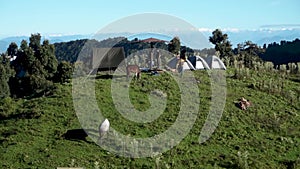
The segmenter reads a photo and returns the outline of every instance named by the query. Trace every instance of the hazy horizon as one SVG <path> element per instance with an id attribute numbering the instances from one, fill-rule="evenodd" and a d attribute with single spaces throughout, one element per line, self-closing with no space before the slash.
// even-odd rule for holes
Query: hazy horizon
<path id="1" fill-rule="evenodd" d="M 6 1 L 1 3 L 0 14 L 2 16 L 0 24 L 1 27 L 0 38 L 15 36 L 28 36 L 33 33 L 41 33 L 42 35 L 59 34 L 65 35 L 84 34 L 94 34 L 107 25 L 113 22 L 124 18 L 130 16 L 143 13 L 159 13 L 173 16 L 182 19 L 197 28 L 214 29 L 218 28 L 222 29 L 243 30 L 247 30 L 258 29 L 270 26 L 276 26 L 300 27 L 300 23 L 297 17 L 300 13 L 298 9 L 300 5 L 300 1 L 294 0 L 267 0 L 262 2 L 258 0 L 248 1 L 242 1 L 237 4 L 235 0 L 223 1 L 219 0 L 213 1 L 178 1 L 174 2 L 169 0 L 163 1 L 156 0 L 148 1 L 129 0 L 125 1 L 102 1 L 97 0 L 81 1 L 77 0 L 71 1 L 60 1 L 56 0 L 48 1 L 28 0 L 30 1 L 15 0 L 11 1 Z"/>

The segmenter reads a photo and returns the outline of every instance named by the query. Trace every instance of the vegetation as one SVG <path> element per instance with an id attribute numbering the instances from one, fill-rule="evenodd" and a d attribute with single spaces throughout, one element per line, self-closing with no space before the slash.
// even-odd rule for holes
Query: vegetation
<path id="1" fill-rule="evenodd" d="M 88 40 L 86 39 L 81 39 L 83 40 L 79 40 L 67 42 L 56 43 L 54 44 L 56 51 L 55 49 L 55 54 L 57 58 L 58 61 L 67 61 L 71 63 L 77 62 L 76 61 L 77 59 L 79 54 L 82 49 L 84 45 Z"/>
<path id="2" fill-rule="evenodd" d="M 14 96 L 15 98 L 31 96 L 32 97 L 38 96 L 41 94 L 50 92 L 54 86 L 53 82 L 58 82 L 62 83 L 66 81 L 71 78 L 73 69 L 73 65 L 68 62 L 62 62 L 58 63 L 55 53 L 55 49 L 54 45 L 50 44 L 48 40 L 44 40 L 41 44 L 41 34 L 32 34 L 29 39 L 29 43 L 25 40 L 22 41 L 19 48 L 17 44 L 13 42 L 8 46 L 7 52 L 1 55 L 0 70 L 1 70 L 0 81 L 1 88 L 0 93 L 1 98 L 5 97 Z"/>
<path id="3" fill-rule="evenodd" d="M 72 73 L 79 76 L 84 75 L 87 71 L 82 61 L 76 61 L 81 50 L 88 50 L 83 46 L 87 42 L 97 47 L 123 47 L 127 56 L 143 49 L 154 47 L 166 50 L 184 57 L 184 52 L 193 52 L 189 48 L 180 46 L 180 39 L 175 37 L 170 46 L 163 43 L 145 43 L 136 39 L 129 41 L 123 38 L 114 38 L 99 42 L 95 40 L 80 40 L 52 45 L 45 39 L 42 43 L 40 34 L 33 34 L 30 38 L 30 42 L 22 41 L 19 48 L 16 43 L 11 43 L 6 53 L 1 54 L 0 62 L 0 168 L 46 168 L 69 167 L 104 168 L 274 168 L 300 168 L 300 114 L 300 73 L 297 53 L 293 53 L 293 63 L 287 62 L 286 52 L 296 47 L 299 41 L 289 42 L 262 48 L 249 41 L 239 44 L 237 48 L 232 49 L 228 36 L 217 29 L 212 34 L 210 41 L 215 45 L 215 49 L 227 65 L 226 76 L 227 91 L 225 108 L 218 126 L 210 138 L 205 142 L 199 145 L 199 136 L 203 125 L 213 104 L 211 96 L 211 81 L 208 71 L 197 70 L 193 72 L 199 89 L 200 103 L 196 121 L 193 127 L 186 137 L 171 150 L 145 158 L 129 158 L 114 154 L 103 149 L 83 134 L 67 135 L 68 131 L 83 131 L 73 106 L 71 77 Z M 178 104 L 181 99 L 176 81 L 172 79 L 169 73 L 164 73 L 154 76 L 150 73 L 143 73 L 141 81 L 132 81 L 128 86 L 130 99 L 135 108 L 142 111 L 150 107 L 149 94 L 156 89 L 164 92 L 159 94 L 167 98 L 167 107 L 161 116 L 151 123 L 135 123 L 121 116 L 115 107 L 111 95 L 111 76 L 99 73 L 84 80 L 95 80 L 97 103 L 114 129 L 126 135 L 137 137 L 151 137 L 168 129 L 176 120 L 180 108 Z M 235 103 L 241 97 L 248 98 L 253 105 L 245 111 L 238 108 Z M 283 53 L 275 56 L 268 62 L 263 61 L 280 48 Z M 215 52 L 211 49 L 206 49 L 198 52 L 202 54 Z M 274 64 L 287 64 L 275 70 Z"/>
<path id="4" fill-rule="evenodd" d="M 263 64 L 263 60 L 259 57 L 264 53 L 264 49 L 263 49 L 256 44 L 255 44 L 250 41 L 246 41 L 246 42 L 237 45 L 237 47 L 233 51 L 235 55 L 236 56 L 231 57 L 230 60 L 230 65 L 233 66 L 234 66 L 234 62 L 237 61 L 242 65 L 248 68 L 252 69 L 256 69 L 259 65 Z"/>
<path id="5" fill-rule="evenodd" d="M 224 62 L 228 66 L 234 67 L 236 68 L 241 66 L 256 70 L 259 66 L 264 64 L 264 62 L 268 61 L 273 63 L 275 69 L 288 70 L 293 73 L 297 73 L 299 71 L 300 59 L 300 40 L 296 39 L 291 42 L 283 41 L 279 44 L 275 43 L 275 42 L 268 45 L 265 44 L 263 47 L 261 47 L 254 43 L 250 41 L 246 41 L 243 43 L 238 44 L 236 48 L 232 49 L 229 39 L 227 34 L 223 34 L 221 30 L 216 29 L 209 38 L 210 42 L 215 45 L 215 50 L 217 54 Z M 212 55 L 212 50 L 205 49 L 197 52 L 203 55 Z"/>
<path id="6" fill-rule="evenodd" d="M 8 58 L 3 55 L 1 56 L 0 57 L 0 99 L 2 98 L 9 97 L 10 95 L 9 81 L 10 77 L 13 75 L 13 71 L 10 67 L 10 62 Z"/>
<path id="7" fill-rule="evenodd" d="M 1 116 L 0 138 L 1 154 L 0 160 L 1 168 L 45 168 L 66 167 L 107 168 L 226 168 L 277 168 L 300 167 L 300 151 L 299 147 L 300 141 L 299 129 L 300 123 L 299 113 L 300 107 L 299 96 L 295 94 L 299 83 L 285 78 L 282 92 L 295 92 L 285 96 L 275 92 L 251 87 L 254 81 L 258 84 L 271 74 L 267 70 L 260 73 L 250 70 L 248 74 L 241 71 L 239 75 L 246 78 L 236 78 L 234 69 L 228 69 L 227 74 L 227 102 L 219 125 L 209 140 L 203 144 L 199 144 L 198 139 L 202 126 L 206 120 L 211 102 L 210 93 L 210 79 L 205 71 L 194 71 L 195 77 L 199 80 L 200 108 L 196 122 L 190 132 L 179 145 L 168 151 L 153 157 L 136 159 L 123 157 L 109 153 L 94 143 L 88 138 L 75 139 L 63 137 L 67 130 L 77 129 L 81 128 L 73 108 L 71 85 L 67 84 L 63 85 L 58 84 L 52 95 L 28 100 L 24 99 L 13 100 L 9 99 L 2 100 L 0 108 Z M 136 124 L 123 118 L 112 106 L 110 85 L 111 79 L 106 78 L 105 74 L 100 74 L 96 77 L 97 97 L 98 103 L 115 129 L 125 134 L 129 134 L 138 137 L 148 137 L 166 130 L 177 118 L 178 105 L 174 104 L 179 100 L 176 82 L 169 79 L 167 75 L 153 76 L 144 73 L 142 81 L 130 84 L 130 93 L 132 102 L 138 110 L 145 110 L 149 105 L 147 98 L 147 91 L 167 86 L 164 92 L 168 93 L 168 107 L 162 115 L 152 123 Z M 239 97 L 247 97 L 254 105 L 244 112 L 236 107 L 234 103 Z M 269 80 L 277 82 L 280 75 Z M 293 104 L 290 104 L 290 97 L 293 97 Z"/>
<path id="8" fill-rule="evenodd" d="M 295 63 L 300 62 L 300 41 L 299 39 L 295 39 L 295 40 L 291 42 L 283 41 L 282 40 L 280 44 L 275 43 L 269 44 L 267 48 L 266 47 L 266 52 L 262 55 L 262 59 L 273 62 L 275 66 L 275 68 L 279 68 L 279 64 L 280 65 L 284 64 L 287 65 L 290 63 Z"/>
<path id="9" fill-rule="evenodd" d="M 228 41 L 228 36 L 227 34 L 223 34 L 221 30 L 219 29 L 217 29 L 212 32 L 212 36 L 209 37 L 209 41 L 213 44 L 215 45 L 215 50 L 219 52 L 220 54 L 219 58 L 223 59 L 223 58 L 232 56 L 232 46 L 229 40 Z"/>
<path id="10" fill-rule="evenodd" d="M 57 59 L 60 61 L 67 61 L 72 63 L 76 62 L 80 53 L 83 49 L 85 45 L 90 45 L 94 47 L 101 48 L 123 47 L 124 49 L 125 57 L 129 56 L 131 54 L 141 50 L 151 48 L 151 46 L 156 48 L 163 49 L 167 50 L 167 46 L 165 43 L 161 42 L 149 43 L 143 42 L 137 39 L 130 41 L 126 38 L 122 37 L 118 37 L 114 38 L 110 38 L 99 42 L 100 41 L 94 40 L 80 40 L 67 42 L 55 43 L 56 53 Z M 85 56 L 86 58 L 90 58 L 92 56 Z M 86 52 L 84 53 L 90 53 L 88 52 L 84 51 Z"/>
<path id="11" fill-rule="evenodd" d="M 57 72 L 55 73 L 54 80 L 56 82 L 62 83 L 67 82 L 72 78 L 73 72 L 73 65 L 69 62 L 63 61 L 59 63 L 57 68 Z"/>
<path id="12" fill-rule="evenodd" d="M 168 45 L 163 42 L 150 42 L 152 43 L 145 42 L 136 38 L 131 41 L 124 37 L 114 37 L 116 38 L 111 38 L 101 41 L 93 40 L 95 39 L 89 40 L 86 39 L 67 42 L 55 43 L 55 47 L 56 51 L 55 53 L 58 61 L 66 61 L 72 63 L 76 62 L 81 51 L 81 58 L 86 58 L 90 60 L 92 51 L 85 51 L 88 45 L 98 48 L 106 48 L 119 47 L 123 47 L 124 51 L 125 57 L 132 55 L 134 55 L 138 52 L 140 56 L 141 55 L 148 55 L 150 51 L 144 50 L 153 48 L 157 49 L 161 49 L 165 51 L 168 51 L 174 54 L 179 54 L 181 50 L 186 50 L 187 54 L 191 54 L 195 51 L 188 47 L 180 45 L 180 40 L 178 37 L 174 37 Z M 87 63 L 91 61 L 85 60 Z M 87 56 L 84 55 L 87 54 Z"/>
<path id="13" fill-rule="evenodd" d="M 15 43 L 11 43 L 7 50 L 7 57 L 13 59 L 11 63 L 12 68 L 14 69 L 16 74 L 10 77 L 10 89 L 13 95 L 19 97 L 36 94 L 37 93 L 42 92 L 50 88 L 52 85 L 51 83 L 56 72 L 58 63 L 55 54 L 55 50 L 54 46 L 50 44 L 48 40 L 44 40 L 41 45 L 41 38 L 40 34 L 31 34 L 29 45 L 24 39 L 21 43 L 20 49 Z"/>
<path id="14" fill-rule="evenodd" d="M 179 37 L 174 37 L 170 42 L 168 45 L 168 51 L 176 55 L 178 55 L 180 52 L 180 47 L 181 45 Z"/>

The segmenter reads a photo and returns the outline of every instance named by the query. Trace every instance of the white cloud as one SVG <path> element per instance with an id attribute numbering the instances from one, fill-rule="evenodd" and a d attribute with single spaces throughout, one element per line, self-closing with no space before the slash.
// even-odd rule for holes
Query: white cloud
<path id="1" fill-rule="evenodd" d="M 198 30 L 201 32 L 211 32 L 215 29 L 205 28 L 199 28 Z"/>
<path id="2" fill-rule="evenodd" d="M 223 30 L 221 31 L 228 32 L 239 32 L 241 30 L 237 28 L 225 28 L 220 30 Z"/>
<path id="3" fill-rule="evenodd" d="M 221 31 L 226 32 L 238 32 L 241 30 L 237 28 L 221 28 L 220 27 Z M 212 32 L 216 29 L 206 28 L 199 28 L 198 30 L 201 32 Z"/>
<path id="4" fill-rule="evenodd" d="M 46 36 L 53 37 L 60 37 L 65 35 L 62 34 L 50 34 Z"/>

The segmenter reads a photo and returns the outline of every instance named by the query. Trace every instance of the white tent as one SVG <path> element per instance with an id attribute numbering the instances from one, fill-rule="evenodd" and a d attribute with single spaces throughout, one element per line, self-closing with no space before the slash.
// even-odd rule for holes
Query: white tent
<path id="1" fill-rule="evenodd" d="M 191 56 L 189 57 L 188 58 L 188 59 L 192 64 L 196 70 L 205 69 L 210 69 L 208 65 L 204 59 L 202 57 L 198 56 Z"/>
<path id="2" fill-rule="evenodd" d="M 214 56 L 209 56 L 205 58 L 206 63 L 207 63 L 211 70 L 212 69 L 222 69 L 226 70 L 226 67 L 222 61 L 217 56 L 213 55 Z"/>
<path id="3" fill-rule="evenodd" d="M 167 67 L 171 69 L 176 69 L 176 66 L 179 60 L 179 59 L 176 58 L 178 57 L 175 57 L 173 58 L 168 62 Z M 194 66 L 192 64 L 189 60 L 186 60 L 183 64 L 183 70 L 195 70 Z"/>

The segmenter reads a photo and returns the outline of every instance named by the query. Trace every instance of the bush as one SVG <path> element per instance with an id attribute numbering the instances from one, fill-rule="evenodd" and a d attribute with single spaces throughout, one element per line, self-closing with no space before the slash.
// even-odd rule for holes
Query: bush
<path id="1" fill-rule="evenodd" d="M 5 97 L 7 98 L 0 99 L 0 117 L 7 117 L 12 114 L 16 111 L 16 105 L 13 99 L 9 97 Z"/>
<path id="2" fill-rule="evenodd" d="M 59 63 L 56 74 L 55 73 L 54 81 L 57 82 L 62 83 L 66 82 L 70 79 L 72 78 L 73 68 L 72 64 L 70 62 L 62 61 L 63 62 Z"/>

